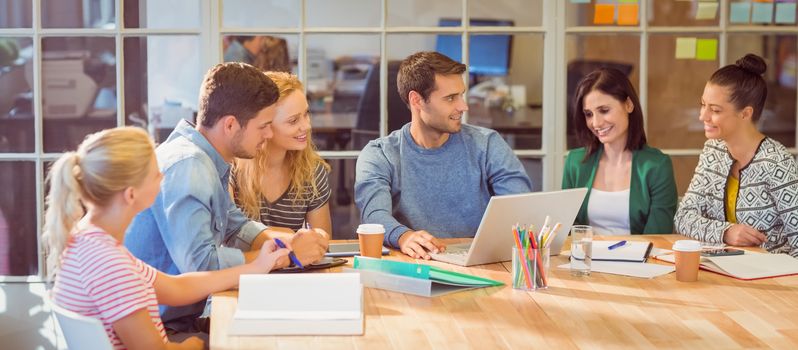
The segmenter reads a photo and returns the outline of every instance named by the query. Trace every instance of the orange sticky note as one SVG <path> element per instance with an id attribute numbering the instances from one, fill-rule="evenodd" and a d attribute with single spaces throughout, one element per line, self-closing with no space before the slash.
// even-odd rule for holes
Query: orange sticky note
<path id="1" fill-rule="evenodd" d="M 595 4 L 594 15 L 594 24 L 613 24 L 614 22 L 615 8 L 615 4 Z"/>
<path id="2" fill-rule="evenodd" d="M 639 5 L 636 3 L 632 4 L 619 4 L 618 7 L 618 21 L 617 21 L 619 25 L 638 25 L 638 21 Z"/>

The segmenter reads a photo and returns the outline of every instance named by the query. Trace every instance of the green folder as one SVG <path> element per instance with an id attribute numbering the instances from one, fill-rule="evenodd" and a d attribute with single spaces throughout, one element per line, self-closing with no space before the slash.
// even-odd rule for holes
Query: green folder
<path id="1" fill-rule="evenodd" d="M 360 256 L 355 256 L 354 265 L 354 270 L 363 270 L 376 271 L 381 273 L 432 281 L 432 282 L 452 286 L 471 288 L 498 286 L 504 285 L 501 282 L 468 274 L 451 271 L 428 265 L 364 257 Z"/>

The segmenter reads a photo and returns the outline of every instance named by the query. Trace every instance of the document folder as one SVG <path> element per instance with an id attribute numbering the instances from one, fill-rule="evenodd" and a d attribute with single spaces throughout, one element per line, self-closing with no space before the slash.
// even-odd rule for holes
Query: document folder
<path id="1" fill-rule="evenodd" d="M 503 285 L 503 283 L 493 280 L 467 274 L 450 271 L 433 266 L 420 264 L 355 256 L 354 269 L 346 269 L 346 271 L 360 272 L 362 284 L 366 287 L 375 288 L 428 297 L 433 297 L 450 293 L 477 288 Z"/>

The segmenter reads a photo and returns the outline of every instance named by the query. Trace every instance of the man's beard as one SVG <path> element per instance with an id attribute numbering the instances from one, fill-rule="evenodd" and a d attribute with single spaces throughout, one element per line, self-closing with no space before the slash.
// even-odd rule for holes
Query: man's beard
<path id="1" fill-rule="evenodd" d="M 235 158 L 248 159 L 253 159 L 255 156 L 254 152 L 252 153 L 247 152 L 243 147 L 242 144 L 244 137 L 243 133 L 244 129 L 239 129 L 234 136 L 232 142 L 231 149 L 232 153 Z"/>

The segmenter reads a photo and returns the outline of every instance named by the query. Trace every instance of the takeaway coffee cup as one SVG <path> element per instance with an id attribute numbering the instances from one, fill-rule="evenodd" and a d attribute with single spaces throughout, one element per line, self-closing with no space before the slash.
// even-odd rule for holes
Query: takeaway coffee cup
<path id="1" fill-rule="evenodd" d="M 382 254 L 382 247 L 385 230 L 382 224 L 360 224 L 357 229 L 358 239 L 359 237 L 360 255 L 362 256 L 374 258 L 381 258 Z"/>
<path id="2" fill-rule="evenodd" d="M 672 249 L 675 255 L 676 279 L 683 282 L 693 282 L 697 280 L 700 260 L 700 254 L 702 247 L 700 241 L 690 240 L 678 240 L 673 245 Z"/>

